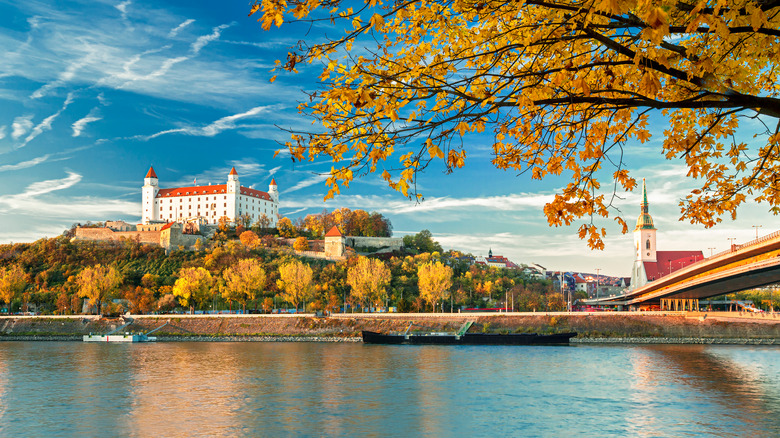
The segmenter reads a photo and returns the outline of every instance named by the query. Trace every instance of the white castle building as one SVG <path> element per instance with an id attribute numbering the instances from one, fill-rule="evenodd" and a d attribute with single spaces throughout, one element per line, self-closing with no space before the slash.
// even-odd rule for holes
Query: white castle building
<path id="1" fill-rule="evenodd" d="M 261 191 L 241 186 L 235 168 L 231 169 L 226 184 L 170 188 L 160 189 L 155 170 L 151 166 L 144 179 L 142 191 L 142 224 L 176 222 L 186 222 L 197 220 L 216 225 L 223 216 L 234 224 L 241 216 L 248 215 L 251 224 L 255 223 L 265 215 L 270 220 L 269 227 L 275 227 L 277 222 L 279 195 L 275 179 L 270 182 L 268 192 Z"/>

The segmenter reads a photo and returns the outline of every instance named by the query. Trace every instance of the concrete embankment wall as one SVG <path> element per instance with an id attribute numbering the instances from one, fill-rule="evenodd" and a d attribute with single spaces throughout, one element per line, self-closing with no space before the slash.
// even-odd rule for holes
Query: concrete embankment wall
<path id="1" fill-rule="evenodd" d="M 349 338 L 360 335 L 362 329 L 382 332 L 403 331 L 412 324 L 413 330 L 454 331 L 467 321 L 474 321 L 471 332 L 534 332 L 543 333 L 577 331 L 581 339 L 605 338 L 610 339 L 652 338 L 660 340 L 665 339 L 723 340 L 760 339 L 769 342 L 780 341 L 780 318 L 741 319 L 735 314 L 728 320 L 703 314 L 686 314 L 681 312 L 643 313 L 604 314 L 528 313 L 507 315 L 497 314 L 407 314 L 339 315 L 323 318 L 306 315 L 224 315 L 220 316 L 198 315 L 134 315 L 132 324 L 122 331 L 147 332 L 167 323 L 165 327 L 153 334 L 159 337 L 197 338 L 220 337 L 298 337 Z M 45 338 L 73 337 L 91 333 L 106 333 L 125 323 L 121 318 L 99 318 L 92 316 L 29 316 L 25 317 L 0 317 L 0 340 L 34 336 Z"/>

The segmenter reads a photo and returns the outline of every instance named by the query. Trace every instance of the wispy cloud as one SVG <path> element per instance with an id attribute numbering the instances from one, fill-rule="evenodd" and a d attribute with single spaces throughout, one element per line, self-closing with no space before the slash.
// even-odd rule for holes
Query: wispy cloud
<path id="1" fill-rule="evenodd" d="M 72 124 L 73 133 L 72 136 L 76 137 L 80 136 L 86 125 L 89 123 L 97 121 L 102 120 L 102 117 L 98 117 L 97 114 L 98 111 L 97 108 L 93 108 L 88 115 L 78 120 Z"/>
<path id="2" fill-rule="evenodd" d="M 67 178 L 40 181 L 32 184 L 27 187 L 24 192 L 16 195 L 12 195 L 11 198 L 16 199 L 26 199 L 44 194 L 69 188 L 81 181 L 82 175 L 72 172 L 67 172 L 68 174 Z M 7 199 L 3 196 L 0 200 Z"/>
<path id="3" fill-rule="evenodd" d="M 19 149 L 25 146 L 31 141 L 45 131 L 51 130 L 52 124 L 56 118 L 60 116 L 65 109 L 72 103 L 73 99 L 73 94 L 69 93 L 62 107 L 55 113 L 49 116 L 44 119 L 30 131 L 29 135 L 25 139 L 23 143 L 18 146 Z"/>
<path id="4" fill-rule="evenodd" d="M 145 141 L 169 134 L 182 134 L 196 136 L 212 137 L 226 130 L 237 128 L 236 121 L 253 117 L 267 111 L 271 107 L 265 106 L 257 106 L 245 112 L 221 118 L 207 125 L 200 127 L 189 126 L 161 131 L 148 136 L 140 135 L 132 138 Z"/>
<path id="5" fill-rule="evenodd" d="M 317 184 L 324 182 L 329 176 L 328 174 L 315 174 L 310 177 L 301 181 L 300 181 L 293 186 L 285 190 L 281 193 L 291 193 L 308 187 Z M 314 205 L 297 205 L 297 207 L 303 207 L 308 208 Z M 287 208 L 293 206 L 286 203 Z"/>
<path id="6" fill-rule="evenodd" d="M 125 20 L 127 19 L 127 7 L 131 5 L 133 1 L 129 0 L 126 0 L 117 5 L 113 6 L 120 11 L 122 19 Z"/>
<path id="7" fill-rule="evenodd" d="M 161 175 L 161 185 L 168 187 L 172 187 L 190 185 L 195 178 L 202 184 L 217 183 L 224 183 L 227 179 L 230 168 L 235 167 L 242 185 L 244 186 L 253 185 L 254 176 L 264 174 L 265 172 L 265 165 L 257 162 L 254 158 L 246 157 L 241 159 L 227 161 L 224 165 L 216 166 L 204 171 L 193 174 L 187 174 L 174 181 L 168 183 L 164 182 Z"/>
<path id="8" fill-rule="evenodd" d="M 32 167 L 47 161 L 51 157 L 47 153 L 46 155 L 34 158 L 33 159 L 17 163 L 18 164 L 8 164 L 0 166 L 0 172 L 18 170 Z"/>
<path id="9" fill-rule="evenodd" d="M 219 38 L 223 30 L 228 28 L 234 25 L 236 23 L 231 23 L 229 24 L 224 24 L 213 28 L 211 34 L 201 36 L 197 38 L 195 42 L 191 44 L 191 49 L 192 53 L 197 54 L 199 53 L 201 49 L 211 42 Z"/>
<path id="10" fill-rule="evenodd" d="M 176 27 L 171 30 L 168 35 L 169 38 L 173 38 L 182 30 L 191 24 L 196 21 L 193 19 L 188 19 L 183 22 Z"/>
<path id="11" fill-rule="evenodd" d="M 46 96 L 49 91 L 59 87 L 71 81 L 75 76 L 78 71 L 91 62 L 95 54 L 94 50 L 89 52 L 88 54 L 76 61 L 69 63 L 65 70 L 59 74 L 56 80 L 47 83 L 32 93 L 30 97 L 32 99 L 37 99 Z"/>
<path id="12" fill-rule="evenodd" d="M 11 135 L 13 139 L 18 139 L 29 131 L 33 126 L 32 115 L 27 115 L 25 116 L 20 116 L 15 118 L 12 124 L 12 133 Z"/>
<path id="13" fill-rule="evenodd" d="M 0 140 L 1 140 L 6 137 L 6 127 L 7 126 L 3 125 L 1 126 L 0 127 Z"/>

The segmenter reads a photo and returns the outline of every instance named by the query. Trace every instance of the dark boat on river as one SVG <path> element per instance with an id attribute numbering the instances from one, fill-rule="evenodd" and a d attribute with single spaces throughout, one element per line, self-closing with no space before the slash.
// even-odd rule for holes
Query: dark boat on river
<path id="1" fill-rule="evenodd" d="M 576 332 L 543 335 L 539 334 L 516 333 L 512 334 L 484 333 L 466 333 L 472 323 L 467 323 L 456 332 L 427 332 L 409 333 L 409 328 L 405 333 L 391 334 L 386 334 L 370 331 L 362 331 L 362 338 L 364 343 L 379 344 L 437 345 L 568 345 L 570 338 L 577 336 Z"/>

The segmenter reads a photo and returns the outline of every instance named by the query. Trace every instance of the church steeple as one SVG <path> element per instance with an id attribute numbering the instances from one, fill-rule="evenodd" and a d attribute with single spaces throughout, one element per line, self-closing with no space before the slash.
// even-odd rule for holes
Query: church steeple
<path id="1" fill-rule="evenodd" d="M 646 261 L 657 262 L 656 251 L 656 229 L 654 226 L 653 220 L 649 212 L 649 205 L 647 199 L 647 192 L 645 179 L 643 179 L 643 199 L 641 205 L 641 211 L 637 221 L 636 227 L 634 231 L 635 255 L 635 260 L 644 262 Z"/>
<path id="2" fill-rule="evenodd" d="M 655 230 L 654 224 L 651 216 L 649 213 L 649 205 L 647 200 L 647 196 L 646 183 L 643 177 L 643 200 L 641 204 L 641 212 L 638 218 L 635 230 Z"/>

